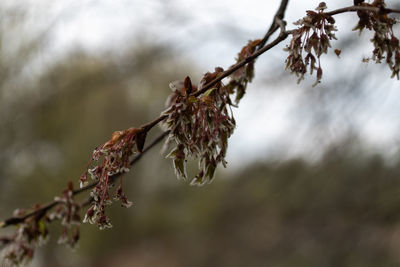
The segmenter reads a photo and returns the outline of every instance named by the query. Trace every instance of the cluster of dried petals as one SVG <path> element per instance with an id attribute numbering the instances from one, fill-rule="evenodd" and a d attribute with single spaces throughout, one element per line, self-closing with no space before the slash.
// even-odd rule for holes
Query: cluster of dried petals
<path id="1" fill-rule="evenodd" d="M 71 248 L 75 248 L 78 242 L 80 237 L 79 230 L 79 226 L 81 222 L 80 209 L 80 205 L 75 202 L 74 198 L 73 187 L 73 183 L 70 181 L 68 184 L 68 189 L 64 190 L 61 196 L 54 199 L 60 204 L 49 215 L 50 220 L 58 219 L 61 220 L 61 225 L 63 226 L 63 230 L 58 240 L 58 244 L 65 244 Z"/>
<path id="2" fill-rule="evenodd" d="M 284 50 L 290 53 L 286 60 L 286 69 L 290 69 L 290 71 L 298 76 L 298 82 L 304 79 L 304 76 L 308 70 L 311 76 L 315 69 L 316 73 L 316 81 L 313 86 L 317 85 L 321 80 L 323 71 L 321 67 L 320 58 L 322 54 L 326 54 L 331 46 L 330 41 L 333 39 L 337 40 L 334 31 L 337 31 L 334 18 L 330 15 L 323 12 L 327 8 L 325 3 L 321 2 L 315 11 L 307 10 L 307 16 L 293 24 L 300 26 L 292 32 L 292 39 L 289 45 Z"/>
<path id="3" fill-rule="evenodd" d="M 169 153 L 167 157 L 172 158 L 175 171 L 178 178 L 187 179 L 186 164 L 188 158 L 194 158 L 198 159 L 199 167 L 199 172 L 191 182 L 192 185 L 202 185 L 212 181 L 217 165 L 221 163 L 225 166 L 226 163 L 225 158 L 227 147 L 227 140 L 232 133 L 235 127 L 235 122 L 229 107 L 231 102 L 227 89 L 221 81 L 217 83 L 210 89 L 196 97 L 193 94 L 197 89 L 191 82 L 188 76 L 180 88 L 174 88 L 173 96 L 170 97 L 169 106 L 162 114 L 166 116 L 165 125 L 171 131 L 167 142 L 174 142 L 177 146 Z M 216 68 L 214 73 L 206 73 L 199 85 L 198 90 L 217 77 L 223 72 L 223 68 Z"/>
<path id="4" fill-rule="evenodd" d="M 23 222 L 17 225 L 17 229 L 13 236 L 7 239 L 3 262 L 4 266 L 17 266 L 27 264 L 32 258 L 36 247 L 46 243 L 49 237 L 49 233 L 48 226 L 51 221 L 60 220 L 63 227 L 63 231 L 58 240 L 58 244 L 65 244 L 71 248 L 75 247 L 79 240 L 79 226 L 81 221 L 80 212 L 80 205 L 74 201 L 73 185 L 71 181 L 68 184 L 68 188 L 62 192 L 61 196 L 55 197 L 55 200 L 58 205 L 56 207 L 50 214 L 48 210 L 38 205 L 34 206 L 32 210 L 23 210 L 19 209 L 14 212 L 13 216 L 16 218 L 21 218 L 32 212 L 37 212 L 35 216 L 26 218 Z"/>
<path id="5" fill-rule="evenodd" d="M 13 236 L 9 239 L 7 243 L 7 247 L 5 248 L 2 266 L 16 266 L 25 265 L 29 263 L 33 256 L 35 247 L 42 245 L 47 242 L 49 236 L 48 225 L 50 220 L 48 216 L 44 213 L 33 217 L 27 218 L 23 223 L 19 224 L 17 229 Z M 27 211 L 18 209 L 14 213 L 14 217 L 20 217 L 26 215 Z M 33 210 L 40 209 L 39 206 L 35 206 Z"/>
<path id="6" fill-rule="evenodd" d="M 357 11 L 359 22 L 353 30 L 359 30 L 360 34 L 365 28 L 374 32 L 374 36 L 371 40 L 374 46 L 372 58 L 376 63 L 381 63 L 384 59 L 392 72 L 392 78 L 397 77 L 399 80 L 400 60 L 400 50 L 399 39 L 394 34 L 393 27 L 396 23 L 395 19 L 389 17 L 385 11 L 385 4 L 383 0 L 375 1 L 371 4 L 367 3 L 358 3 L 362 6 L 374 8 L 379 8 L 380 12 L 375 12 L 371 10 L 361 10 Z"/>
<path id="7" fill-rule="evenodd" d="M 113 199 L 110 195 L 109 190 L 113 184 L 112 177 L 118 174 L 121 175 L 129 171 L 131 158 L 136 152 L 135 147 L 140 154 L 143 148 L 147 132 L 141 128 L 130 128 L 126 130 L 114 132 L 110 140 L 101 146 L 95 149 L 93 153 L 87 169 L 80 179 L 81 187 L 87 184 L 89 174 L 93 180 L 98 182 L 90 194 L 93 200 L 90 207 L 87 211 L 83 222 L 88 222 L 93 224 L 97 224 L 100 229 L 108 228 L 112 226 L 108 217 L 105 213 L 105 207 L 111 204 Z M 131 205 L 126 196 L 122 191 L 122 184 L 115 193 L 114 199 L 121 200 L 123 206 L 128 207 Z M 96 161 L 97 165 L 91 166 Z"/>

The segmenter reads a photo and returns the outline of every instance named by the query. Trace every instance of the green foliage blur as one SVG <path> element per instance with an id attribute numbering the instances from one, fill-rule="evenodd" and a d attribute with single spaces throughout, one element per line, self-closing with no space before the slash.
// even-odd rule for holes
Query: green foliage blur
<path id="1" fill-rule="evenodd" d="M 213 183 L 204 187 L 190 187 L 187 183 L 176 180 L 170 161 L 162 157 L 159 146 L 145 156 L 124 178 L 124 185 L 129 198 L 135 204 L 128 210 L 115 205 L 110 208 L 110 215 L 114 228 L 102 232 L 92 225 L 82 225 L 80 247 L 74 251 L 55 244 L 61 227 L 52 225 L 50 243 L 37 250 L 32 266 L 249 266 L 274 266 L 279 267 L 300 266 L 400 266 L 400 171 L 399 158 L 389 164 L 379 155 L 367 153 L 359 139 L 349 137 L 326 151 L 321 159 L 312 163 L 304 159 L 257 162 L 239 170 L 219 170 Z M 168 85 L 170 81 L 198 72 L 193 64 L 179 61 L 179 54 L 168 47 L 145 43 L 126 47 L 117 53 L 108 52 L 97 53 L 73 48 L 61 56 L 41 60 L 47 35 L 26 36 L 22 34 L 19 20 L 1 20 L 0 89 L 0 217 L 9 217 L 15 208 L 28 208 L 34 204 L 50 201 L 65 188 L 70 179 L 77 185 L 80 174 L 85 168 L 93 148 L 109 139 L 113 131 L 140 125 L 154 118 L 162 111 L 165 99 L 170 92 Z M 5 229 L 0 235 L 9 233 L 14 229 Z"/>

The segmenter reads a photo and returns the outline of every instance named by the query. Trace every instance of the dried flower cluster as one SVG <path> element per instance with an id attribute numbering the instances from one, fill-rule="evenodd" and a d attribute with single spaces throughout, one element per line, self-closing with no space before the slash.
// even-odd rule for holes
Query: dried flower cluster
<path id="1" fill-rule="evenodd" d="M 16 224 L 17 230 L 12 237 L 0 238 L 0 245 L 5 247 L 3 266 L 19 265 L 29 261 L 33 257 L 35 247 L 45 242 L 48 238 L 48 224 L 54 220 L 60 220 L 63 230 L 58 242 L 74 248 L 79 240 L 80 209 L 83 205 L 77 204 L 74 199 L 74 195 L 94 187 L 90 194 L 90 205 L 82 221 L 98 225 L 100 229 L 111 227 L 110 219 L 105 213 L 106 206 L 110 205 L 114 200 L 119 200 L 124 208 L 132 205 L 123 191 L 121 176 L 131 168 L 132 156 L 138 153 L 142 153 L 147 133 L 154 125 L 162 122 L 169 132 L 168 144 L 173 143 L 174 147 L 167 157 L 172 158 L 177 178 L 188 179 L 186 168 L 188 159 L 198 160 L 199 170 L 197 174 L 192 180 L 191 185 L 203 185 L 212 181 L 218 164 L 226 165 L 225 158 L 229 139 L 235 129 L 235 123 L 231 107 L 236 106 L 245 94 L 247 85 L 254 77 L 254 59 L 266 51 L 268 46 L 260 47 L 260 40 L 251 41 L 241 50 L 236 59 L 237 63 L 226 71 L 219 67 L 213 72 L 207 72 L 196 87 L 187 76 L 183 82 L 169 85 L 173 91 L 167 101 L 167 109 L 154 121 L 140 128 L 130 128 L 126 130 L 114 132 L 110 140 L 94 150 L 87 169 L 80 178 L 80 188 L 88 185 L 88 175 L 96 182 L 80 190 L 74 190 L 71 181 L 66 190 L 49 205 L 42 206 L 36 205 L 30 210 L 16 210 L 13 217 L 5 221 L 0 221 L 0 227 Z M 316 71 L 316 80 L 315 85 L 319 83 L 322 77 L 320 58 L 322 54 L 326 54 L 331 46 L 330 41 L 335 38 L 335 20 L 329 13 L 325 13 L 326 5 L 323 1 L 314 11 L 307 11 L 307 16 L 295 23 L 299 28 L 287 33 L 282 25 L 281 30 L 285 37 L 272 42 L 270 48 L 280 42 L 291 32 L 292 40 L 285 49 L 289 54 L 286 60 L 286 68 L 299 77 L 299 83 L 308 71 L 311 75 Z M 392 76 L 399 79 L 400 57 L 399 39 L 395 37 L 393 30 L 396 20 L 387 16 L 389 12 L 400 12 L 387 10 L 383 0 L 375 0 L 370 5 L 363 0 L 354 0 L 354 5 L 363 8 L 351 7 L 329 12 L 335 14 L 358 10 L 359 21 L 354 30 L 368 29 L 375 32 L 374 36 L 371 40 L 374 46 L 372 60 L 379 63 L 384 59 L 392 71 Z M 117 177 L 121 177 L 120 184 L 114 192 L 109 193 Z M 229 79 L 225 85 L 221 80 L 229 75 Z M 342 51 L 335 49 L 335 53 L 338 57 Z M 234 95 L 235 101 L 230 100 Z"/>
<path id="2" fill-rule="evenodd" d="M 214 84 L 213 87 L 203 92 L 202 88 L 218 77 L 224 72 L 222 68 L 217 67 L 214 72 L 205 74 L 198 86 L 193 85 L 189 77 L 185 78 L 184 82 L 177 85 L 171 84 L 170 86 L 173 91 L 167 102 L 167 109 L 161 114 L 166 117 L 165 124 L 170 133 L 167 143 L 174 142 L 176 147 L 166 156 L 173 159 L 173 165 L 178 178 L 187 179 L 186 163 L 189 158 L 198 159 L 199 171 L 197 175 L 192 179 L 191 184 L 200 186 L 212 181 L 218 164 L 222 164 L 225 168 L 227 163 L 225 159 L 228 143 L 228 139 L 234 131 L 235 123 L 231 108 L 234 105 L 231 99 L 231 95 L 236 94 L 235 104 L 237 104 L 245 93 L 247 85 L 252 79 L 254 75 L 254 61 L 251 61 L 231 74 L 229 82 L 225 85 L 221 80 Z M 255 52 L 260 39 L 255 41 L 250 41 L 241 51 L 238 55 L 237 60 L 239 62 L 243 60 Z"/>
<path id="3" fill-rule="evenodd" d="M 316 69 L 316 81 L 313 86 L 317 85 L 321 80 L 323 71 L 322 70 L 320 60 L 321 55 L 328 52 L 328 48 L 332 47 L 329 40 L 336 39 L 334 32 L 337 31 L 334 18 L 330 15 L 323 12 L 327 7 L 325 3 L 322 1 L 316 9 L 317 12 L 309 10 L 307 12 L 307 16 L 293 24 L 300 26 L 292 32 L 292 39 L 289 45 L 284 50 L 290 53 L 286 60 L 286 69 L 289 69 L 299 77 L 298 82 L 304 79 L 304 76 L 309 70 L 311 76 Z"/>
<path id="4" fill-rule="evenodd" d="M 221 82 L 217 83 L 214 88 L 208 90 L 203 94 L 197 97 L 190 94 L 197 89 L 192 84 L 188 76 L 185 81 L 182 87 L 175 90 L 171 99 L 170 106 L 163 114 L 168 116 L 165 123 L 170 131 L 169 141 L 175 141 L 176 147 L 166 156 L 173 159 L 174 168 L 178 178 L 187 179 L 186 164 L 188 157 L 199 158 L 199 172 L 193 180 L 191 184 L 201 185 L 212 180 L 216 167 L 219 163 L 226 164 L 224 159 L 226 153 L 228 137 L 232 134 L 235 124 L 232 114 L 228 112 L 227 104 L 230 103 L 228 92 Z M 221 68 L 216 68 L 215 73 L 207 73 L 200 83 L 199 90 L 223 71 Z"/>
<path id="5" fill-rule="evenodd" d="M 61 220 L 61 224 L 63 225 L 63 231 L 58 241 L 59 244 L 65 244 L 73 249 L 79 240 L 79 226 L 81 222 L 81 218 L 79 214 L 80 206 L 74 201 L 73 194 L 73 189 L 72 182 L 69 182 L 68 187 L 62 194 L 60 197 L 56 197 L 55 200 L 59 204 L 55 210 L 48 214 L 47 210 L 43 210 L 35 216 L 27 218 L 21 223 L 17 225 L 17 229 L 13 236 L 2 242 L 6 245 L 2 266 L 18 266 L 21 264 L 25 265 L 32 259 L 36 247 L 45 244 L 49 238 L 48 224 L 54 220 Z M 16 218 L 24 216 L 31 211 L 27 210 L 17 209 L 13 215 Z M 35 204 L 33 211 L 41 209 L 41 206 Z"/>
<path id="6" fill-rule="evenodd" d="M 61 220 L 61 224 L 63 227 L 63 231 L 58 240 L 58 244 L 65 244 L 71 248 L 75 248 L 80 238 L 79 227 L 81 223 L 80 209 L 80 205 L 74 201 L 74 192 L 73 183 L 70 181 L 68 185 L 68 189 L 64 190 L 61 196 L 55 198 L 55 201 L 62 204 L 57 206 L 54 211 L 50 213 L 49 218 L 51 220 L 57 219 Z"/>
<path id="7" fill-rule="evenodd" d="M 362 6 L 379 8 L 381 12 L 375 12 L 367 10 L 360 10 L 356 12 L 359 18 L 359 22 L 353 30 L 359 30 L 360 34 L 365 28 L 374 32 L 374 36 L 371 40 L 374 46 L 372 60 L 380 64 L 384 58 L 392 73 L 392 78 L 397 77 L 399 80 L 400 58 L 400 50 L 399 39 L 394 36 L 393 27 L 396 23 L 396 20 L 387 16 L 385 9 L 385 5 L 384 1 L 375 1 L 371 4 L 367 3 L 358 3 Z"/>
<path id="8" fill-rule="evenodd" d="M 290 43 L 284 50 L 290 53 L 286 60 L 286 69 L 289 69 L 299 77 L 298 82 L 304 79 L 304 75 L 308 72 L 312 75 L 314 70 L 316 70 L 316 81 L 313 86 L 317 85 L 320 81 L 323 73 L 320 62 L 320 58 L 322 54 L 326 54 L 331 46 L 330 41 L 337 38 L 333 32 L 337 31 L 334 18 L 330 14 L 323 12 L 327 8 L 325 3 L 321 2 L 315 11 L 307 11 L 307 16 L 293 24 L 300 26 L 292 32 L 292 39 Z M 365 7 L 365 9 L 356 11 L 360 21 L 353 30 L 357 30 L 361 31 L 366 28 L 375 32 L 374 36 L 371 40 L 374 46 L 374 48 L 371 59 L 380 64 L 384 59 L 392 72 L 392 77 L 399 79 L 400 61 L 400 49 L 399 40 L 394 34 L 393 27 L 396 23 L 395 19 L 388 17 L 384 0 L 375 0 L 372 4 L 366 3 L 362 0 L 357 0 L 354 5 Z M 335 53 L 338 57 L 342 51 L 335 48 Z M 379 12 L 375 11 L 378 7 Z M 365 62 L 370 59 L 364 59 Z"/>
<path id="9" fill-rule="evenodd" d="M 87 211 L 83 222 L 88 222 L 92 224 L 96 223 L 100 229 L 108 228 L 112 226 L 108 217 L 105 213 L 105 206 L 112 204 L 112 199 L 121 201 L 122 206 L 128 207 L 132 205 L 122 190 L 122 179 L 120 184 L 113 197 L 110 197 L 110 189 L 113 185 L 113 181 L 112 177 L 118 174 L 122 174 L 129 171 L 131 156 L 136 153 L 135 146 L 138 152 L 142 152 L 146 136 L 146 132 L 141 128 L 130 128 L 126 130 L 114 132 L 110 140 L 101 146 L 95 149 L 90 160 L 88 169 L 83 173 L 80 179 L 81 187 L 85 186 L 88 182 L 88 175 L 98 183 L 91 192 L 91 196 L 93 200 L 90 207 Z M 98 162 L 98 164 L 91 167 L 93 162 Z"/>
<path id="10" fill-rule="evenodd" d="M 3 264 L 5 266 L 16 266 L 20 264 L 26 264 L 33 258 L 34 252 L 35 247 L 44 244 L 48 239 L 48 226 L 49 218 L 45 215 L 39 216 L 32 217 L 28 219 L 23 223 L 18 225 L 18 229 L 15 233 L 8 241 L 7 247 L 4 253 Z M 16 216 L 21 216 L 25 215 L 28 211 L 17 209 L 13 215 Z"/>

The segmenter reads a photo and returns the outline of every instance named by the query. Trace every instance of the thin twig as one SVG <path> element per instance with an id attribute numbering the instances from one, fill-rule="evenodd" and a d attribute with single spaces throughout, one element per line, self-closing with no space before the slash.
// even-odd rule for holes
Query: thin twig
<path id="1" fill-rule="evenodd" d="M 194 93 L 193 95 L 196 96 L 200 95 L 213 86 L 218 82 L 227 77 L 234 72 L 267 51 L 279 43 L 286 38 L 288 34 L 285 32 L 281 32 L 277 39 L 270 43 L 264 47 L 258 50 L 247 58 L 240 62 L 234 65 L 219 76 L 207 84 L 200 90 Z M 35 210 L 21 217 L 11 217 L 1 222 L 0 223 L 0 228 L 4 228 L 8 226 L 17 224 L 21 223 L 28 218 L 36 215 L 44 211 L 48 212 L 47 211 L 59 204 L 56 200 L 45 205 L 41 208 Z M 144 149 L 142 153 L 137 155 L 132 161 L 131 164 L 133 164 L 138 161 L 141 156 L 152 147 L 161 141 L 169 132 L 164 132 L 155 139 L 152 144 L 150 144 L 148 148 Z M 165 115 L 157 118 L 151 122 L 140 127 L 146 131 L 150 131 L 149 130 L 167 117 Z M 72 194 L 76 195 L 86 191 L 96 186 L 97 182 L 94 182 L 84 187 L 76 190 Z M 120 174 L 119 173 L 110 177 L 113 179 L 119 178 Z"/>
<path id="2" fill-rule="evenodd" d="M 393 13 L 400 13 L 400 10 L 398 9 L 383 8 L 367 6 L 350 6 L 348 7 L 340 8 L 329 12 L 325 12 L 325 14 L 333 16 L 334 15 L 335 15 L 348 12 L 363 11 L 369 11 L 379 13 L 377 12 L 388 13 L 386 14 Z"/>
<path id="3" fill-rule="evenodd" d="M 17 217 L 11 217 L 4 221 L 0 223 L 0 228 L 4 228 L 11 225 L 16 225 L 24 222 L 27 218 L 41 214 L 44 214 L 51 209 L 59 204 L 62 204 L 62 202 L 57 201 L 53 201 L 23 216 Z M 138 154 L 130 161 L 130 165 L 132 166 L 141 158 L 143 154 L 147 152 L 152 148 L 163 140 L 169 133 L 169 131 L 165 131 L 153 140 L 148 146 L 144 148 L 142 153 Z M 73 191 L 73 195 L 77 195 L 81 193 L 89 190 L 96 186 L 97 182 L 92 183 L 79 189 Z M 121 176 L 120 172 L 109 177 L 114 181 Z"/>
<path id="4" fill-rule="evenodd" d="M 269 29 L 262 40 L 260 42 L 258 45 L 259 50 L 260 49 L 265 46 L 265 45 L 268 41 L 270 37 L 279 27 L 276 22 L 277 22 L 277 18 L 281 20 L 283 20 L 287 7 L 289 0 L 282 0 L 280 5 L 274 17 L 274 19 L 271 24 Z"/>

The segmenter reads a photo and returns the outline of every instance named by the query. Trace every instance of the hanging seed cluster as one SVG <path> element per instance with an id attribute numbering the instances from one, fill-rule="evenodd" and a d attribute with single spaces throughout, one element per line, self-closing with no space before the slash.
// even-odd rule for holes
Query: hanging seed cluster
<path id="1" fill-rule="evenodd" d="M 234 105 L 231 99 L 231 95 L 236 95 L 235 102 L 238 103 L 245 93 L 247 85 L 252 79 L 254 75 L 254 60 L 240 68 L 231 75 L 229 81 L 226 85 L 221 81 L 214 84 L 213 87 L 200 94 L 197 92 L 202 92 L 202 88 L 221 75 L 224 71 L 221 67 L 216 67 L 214 72 L 205 74 L 198 86 L 193 85 L 189 77 L 186 77 L 183 83 L 179 83 L 178 87 L 172 84 L 170 86 L 173 91 L 167 103 L 167 109 L 161 114 L 168 117 L 165 121 L 166 128 L 170 130 L 170 135 L 166 143 L 175 143 L 174 149 L 166 156 L 172 159 L 175 172 L 178 178 L 187 180 L 188 176 L 186 167 L 188 159 L 193 158 L 198 160 L 198 166 L 199 170 L 196 176 L 191 180 L 191 184 L 200 186 L 209 183 L 213 180 L 217 166 L 221 163 L 225 168 L 227 163 L 225 159 L 228 145 L 228 139 L 232 134 L 235 128 L 235 121 L 230 107 Z M 259 40 L 251 41 L 242 49 L 237 58 L 238 62 L 249 56 L 256 50 Z"/>
<path id="2" fill-rule="evenodd" d="M 317 85 L 321 81 L 323 72 L 320 59 L 322 54 L 326 54 L 331 46 L 330 41 L 334 38 L 336 41 L 335 30 L 336 32 L 335 21 L 333 17 L 323 12 L 327 7 L 325 3 L 321 2 L 315 11 L 308 10 L 307 15 L 302 19 L 294 23 L 298 28 L 293 31 L 292 35 L 292 39 L 289 45 L 284 50 L 290 53 L 286 60 L 286 69 L 288 69 L 298 77 L 298 83 L 304 79 L 304 75 L 309 72 L 311 76 L 315 70 L 316 72 L 316 80 L 313 86 Z"/>
<path id="3" fill-rule="evenodd" d="M 317 85 L 321 81 L 323 72 L 320 59 L 323 54 L 327 54 L 332 40 L 336 40 L 335 31 L 337 31 L 334 18 L 330 14 L 323 12 L 327 7 L 325 2 L 321 2 L 314 12 L 309 10 L 304 18 L 294 23 L 298 28 L 293 30 L 291 42 L 285 49 L 289 54 L 286 60 L 286 69 L 288 69 L 298 77 L 298 82 L 304 79 L 305 74 L 309 72 L 311 76 L 316 70 L 316 80 L 313 86 Z M 376 0 L 371 3 L 367 3 L 363 0 L 356 0 L 353 4 L 366 8 L 357 11 L 359 21 L 353 30 L 359 30 L 360 34 L 365 28 L 374 32 L 374 37 L 370 40 L 374 47 L 371 58 L 363 59 L 367 63 L 370 59 L 378 63 L 386 62 L 392 73 L 392 78 L 397 77 L 399 80 L 400 60 L 400 52 L 399 39 L 395 36 L 393 28 L 397 22 L 394 18 L 390 18 L 385 10 L 386 6 L 384 0 Z M 338 57 L 341 52 L 341 50 L 335 48 L 334 52 Z M 380 12 L 375 12 L 377 8 Z"/>
<path id="4" fill-rule="evenodd" d="M 362 6 L 379 8 L 382 12 L 374 12 L 367 10 L 360 10 L 356 12 L 359 18 L 359 22 L 353 30 L 359 30 L 360 35 L 364 28 L 374 32 L 374 35 L 371 41 L 374 47 L 371 59 L 377 63 L 386 62 L 392 72 L 392 78 L 397 77 L 399 80 L 400 60 L 400 50 L 399 39 L 394 34 L 393 28 L 397 21 L 393 18 L 390 18 L 385 11 L 386 6 L 384 1 L 375 1 L 371 4 L 361 2 L 358 5 Z"/>

